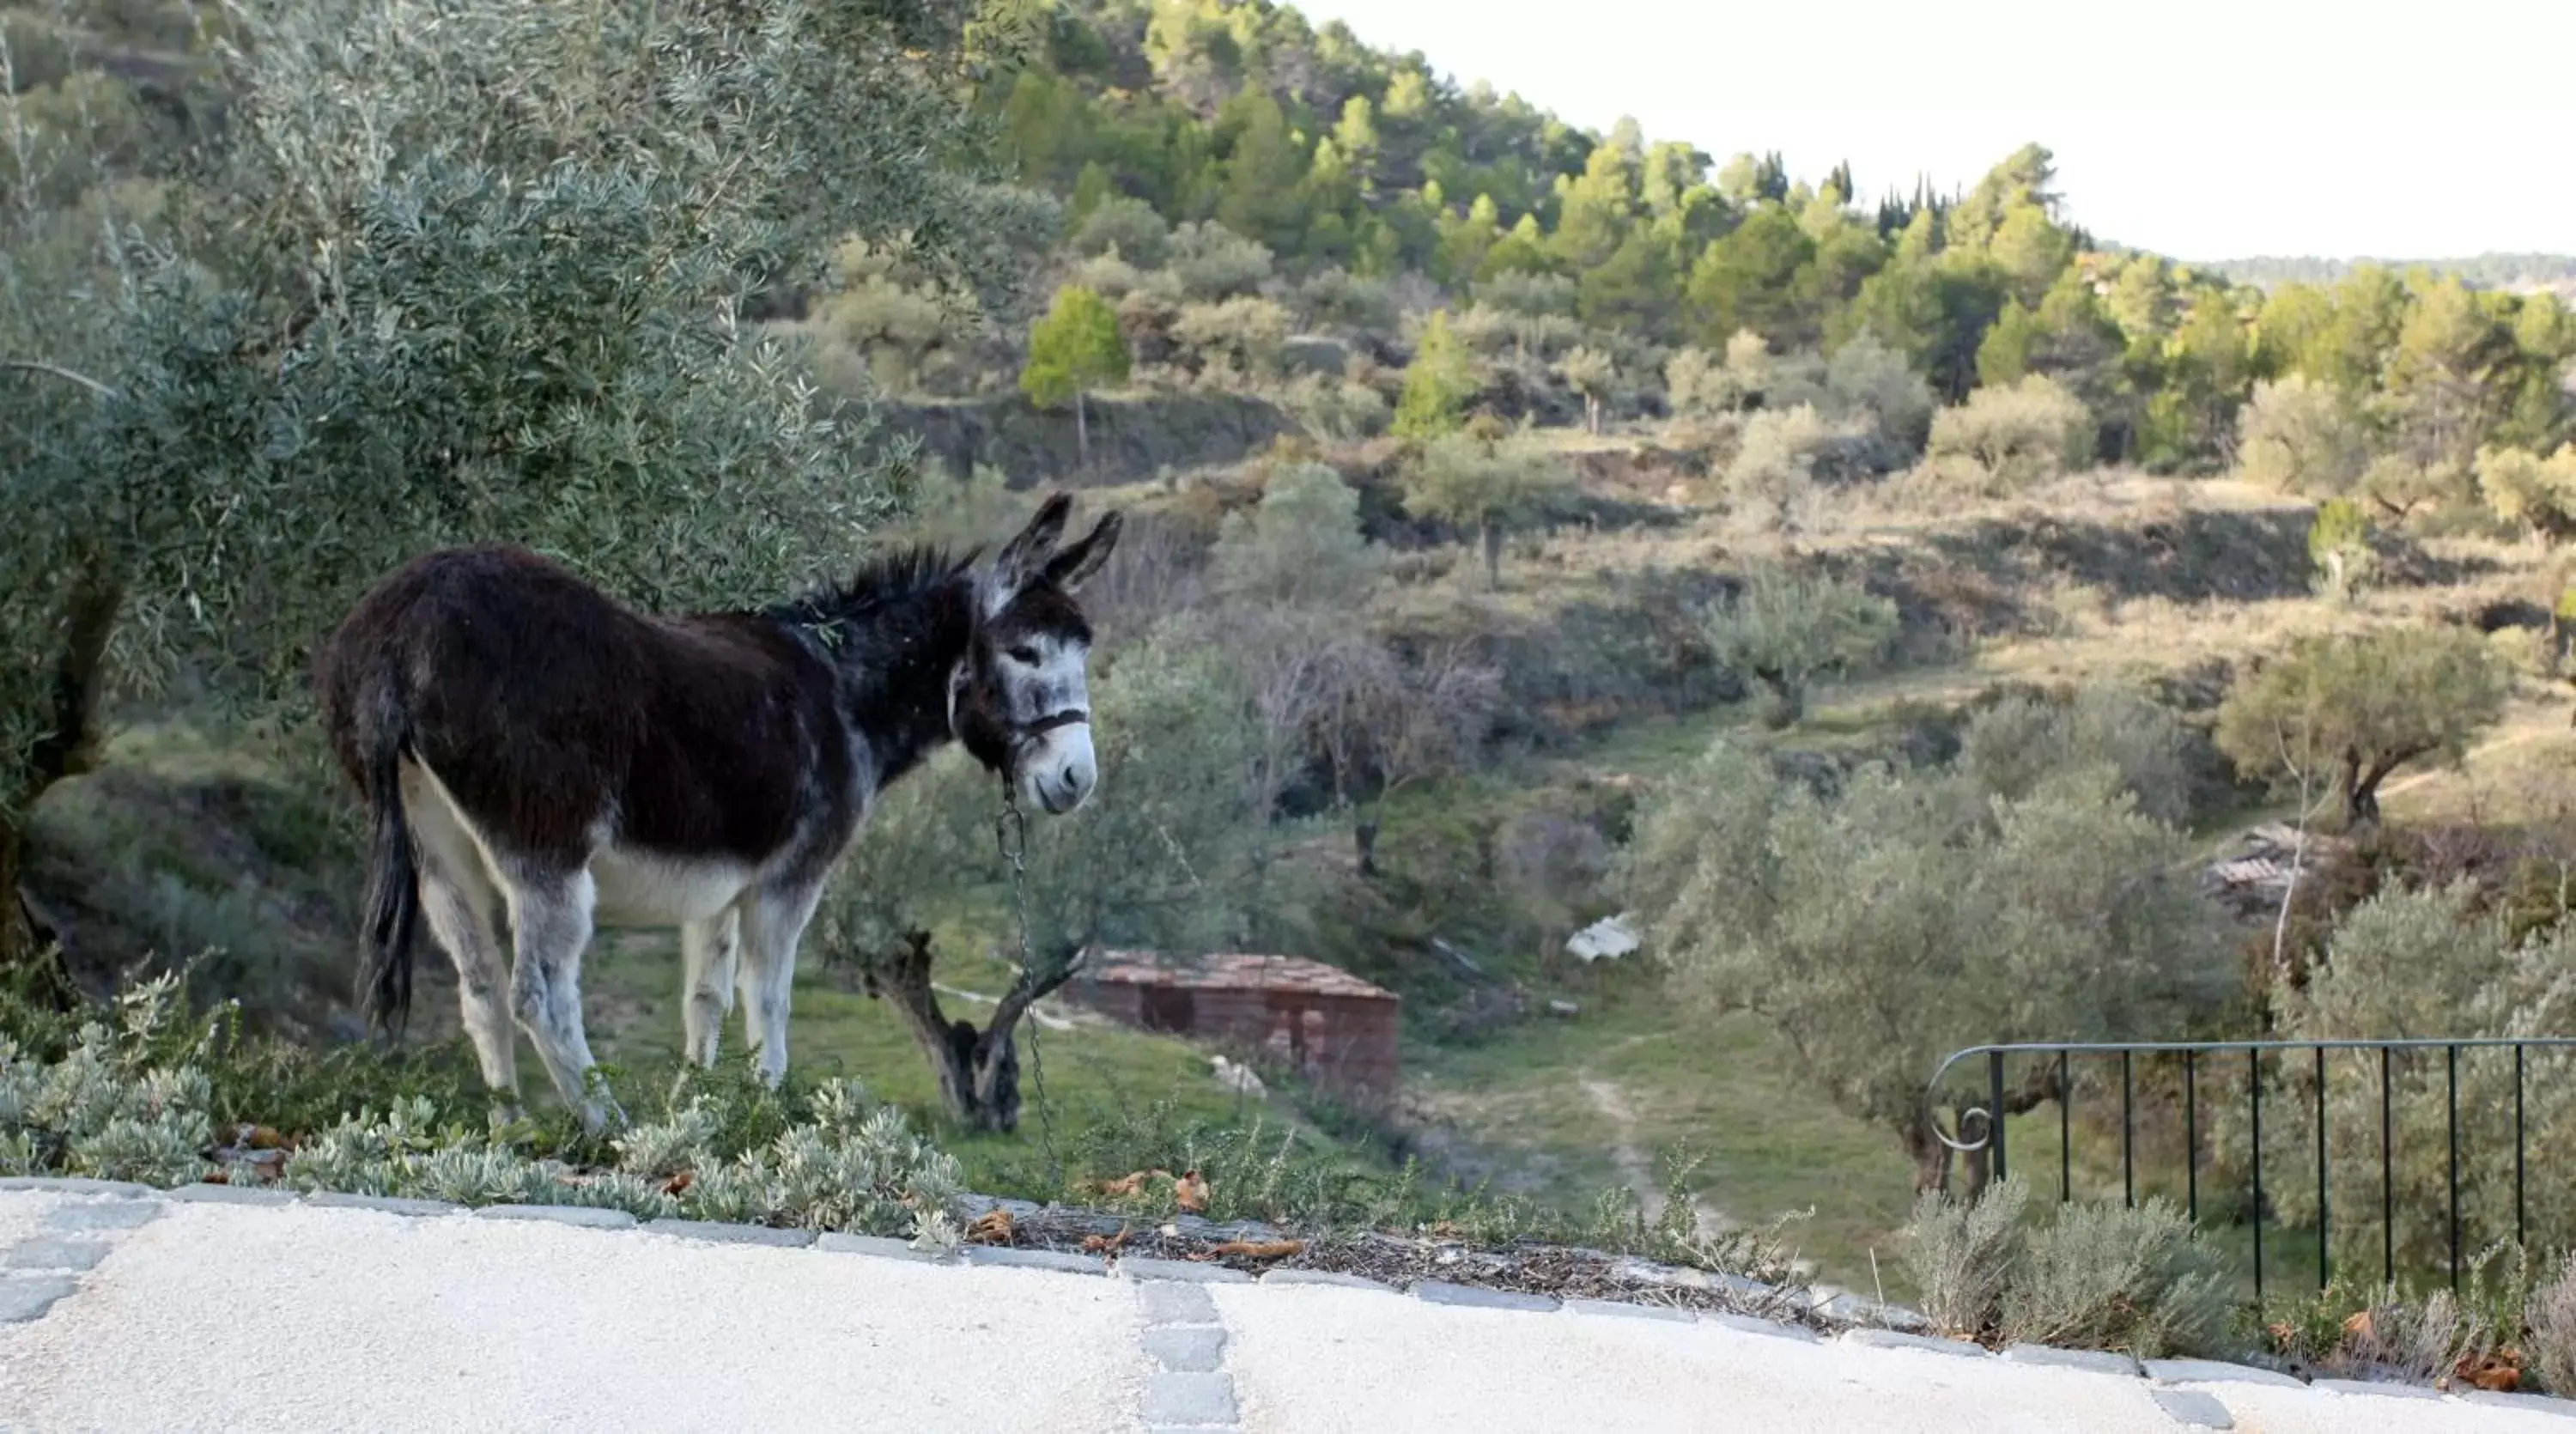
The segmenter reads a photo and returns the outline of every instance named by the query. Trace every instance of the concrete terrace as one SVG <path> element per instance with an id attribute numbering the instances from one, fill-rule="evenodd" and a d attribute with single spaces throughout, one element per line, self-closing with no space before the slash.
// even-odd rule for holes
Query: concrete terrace
<path id="1" fill-rule="evenodd" d="M 1828 1340 L 1780 1324 L 1640 1306 L 1582 1305 L 1426 1282 L 1405 1293 L 1338 1276 L 1279 1271 L 1260 1279 L 1203 1266 L 986 1248 L 936 1261 L 891 1240 L 668 1222 L 575 1208 L 458 1207 L 200 1186 L 169 1192 L 88 1182 L 0 1181 L 0 1431 L 17 1434 L 327 1431 L 961 1430 L 1096 1431 L 1616 1430 L 2035 1431 L 2130 1434 L 2228 1428 L 2290 1434 L 2386 1430 L 2569 1434 L 2576 1403 L 2383 1387 L 2313 1385 L 2231 1365 L 2137 1365 L 2119 1356 L 2007 1352 L 1872 1330 Z"/>

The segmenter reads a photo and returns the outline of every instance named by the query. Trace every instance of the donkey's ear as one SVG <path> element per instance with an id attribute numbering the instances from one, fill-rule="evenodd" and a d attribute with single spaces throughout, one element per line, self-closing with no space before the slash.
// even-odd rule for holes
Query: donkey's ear
<path id="1" fill-rule="evenodd" d="M 1046 499 L 1026 527 L 997 554 L 985 588 L 987 615 L 998 612 L 1043 571 L 1065 528 L 1072 501 L 1070 495 L 1059 492 Z"/>
<path id="2" fill-rule="evenodd" d="M 1089 534 L 1073 545 L 1060 551 L 1046 566 L 1043 577 L 1068 594 L 1076 592 L 1101 568 L 1113 550 L 1123 527 L 1123 514 L 1116 509 L 1105 513 Z"/>

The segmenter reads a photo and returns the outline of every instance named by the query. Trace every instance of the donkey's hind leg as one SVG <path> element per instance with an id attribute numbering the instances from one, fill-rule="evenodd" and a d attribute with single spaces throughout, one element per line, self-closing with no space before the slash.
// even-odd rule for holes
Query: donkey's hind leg
<path id="1" fill-rule="evenodd" d="M 741 914 L 740 981 L 747 1041 L 758 1049 L 758 1070 L 763 1081 L 774 1087 L 782 1080 L 786 1067 L 786 1037 L 789 1002 L 798 943 L 820 899 L 822 884 L 818 881 L 808 884 L 760 887 L 745 895 L 735 906 Z"/>
<path id="2" fill-rule="evenodd" d="M 598 1134 L 613 1115 L 622 1122 L 623 1116 L 603 1091 L 595 1095 L 584 1088 L 594 1062 L 583 1028 L 579 975 L 582 956 L 592 934 L 596 894 L 593 880 L 585 865 L 568 871 L 512 871 L 506 881 L 515 945 L 511 1004 L 566 1104 L 580 1111 L 586 1130 Z"/>
<path id="3" fill-rule="evenodd" d="M 485 1081 L 501 1104 L 495 1115 L 506 1122 L 517 1117 L 516 1038 L 508 1002 L 508 972 L 494 920 L 497 894 L 480 849 L 442 790 L 407 763 L 404 778 L 405 811 L 416 839 L 419 890 L 423 913 L 437 941 L 448 953 L 459 974 L 463 1024 L 475 1048 Z"/>
<path id="4" fill-rule="evenodd" d="M 687 1059 L 702 1067 L 713 1067 L 717 1058 L 722 1020 L 731 1008 L 738 956 L 739 917 L 731 906 L 714 918 L 683 925 L 680 938 L 683 957 L 683 1014 Z"/>

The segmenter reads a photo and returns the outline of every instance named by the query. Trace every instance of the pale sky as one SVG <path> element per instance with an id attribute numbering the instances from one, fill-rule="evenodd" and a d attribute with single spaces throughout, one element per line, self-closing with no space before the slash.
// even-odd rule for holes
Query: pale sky
<path id="1" fill-rule="evenodd" d="M 1632 114 L 1650 139 L 1686 139 L 1722 161 L 1736 151 L 1781 151 L 1793 176 L 1814 180 L 1846 158 L 1865 199 L 1926 174 L 1941 191 L 1968 184 L 2025 141 L 2052 149 L 2071 218 L 2104 239 L 2191 260 L 2289 254 L 2445 259 L 2489 251 L 2576 252 L 2576 0 L 1825 0 L 1295 0 L 1316 24 L 1339 18 L 1374 47 L 1424 53 L 1433 69 L 1467 85 L 1480 78 L 1596 132 Z"/>

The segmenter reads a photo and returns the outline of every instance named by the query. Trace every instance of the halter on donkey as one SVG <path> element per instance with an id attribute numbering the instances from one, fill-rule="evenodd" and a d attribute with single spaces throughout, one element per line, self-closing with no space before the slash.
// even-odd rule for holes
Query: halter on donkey
<path id="1" fill-rule="evenodd" d="M 612 1112 L 584 1089 L 591 1061 L 580 1010 L 580 958 L 596 926 L 678 926 L 684 959 L 684 1030 L 690 1059 L 711 1064 L 736 980 L 763 1079 L 781 1078 L 795 950 L 829 876 L 879 793 L 950 739 L 1011 782 L 1020 800 L 1057 815 L 1079 808 L 1097 785 L 1085 682 L 1091 631 L 1074 596 L 1111 553 L 1121 526 L 1113 510 L 1082 541 L 1058 550 L 1072 500 L 1054 495 L 986 569 L 921 548 L 872 562 L 850 582 L 762 612 L 660 617 L 636 613 L 535 553 L 499 546 L 443 550 L 408 564 L 368 593 L 318 651 L 314 674 L 326 730 L 340 766 L 368 806 L 373 826 L 362 994 L 374 1024 L 397 1030 L 409 1012 L 413 931 L 422 917 L 458 968 L 465 1025 L 491 1088 L 516 1103 L 513 1019 L 528 1032 L 555 1086 L 595 1132 Z M 512 955 L 505 972 L 494 902 L 506 907 Z"/>

